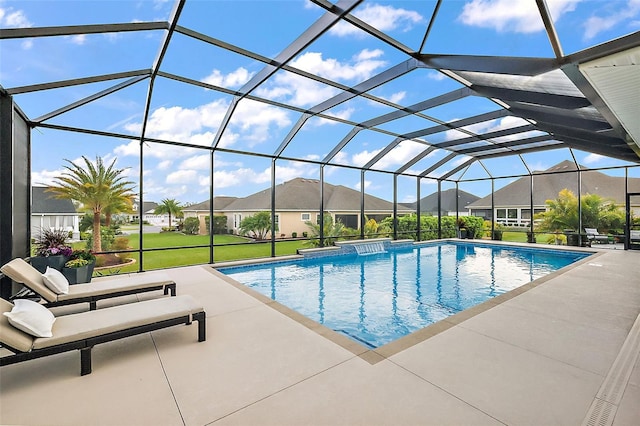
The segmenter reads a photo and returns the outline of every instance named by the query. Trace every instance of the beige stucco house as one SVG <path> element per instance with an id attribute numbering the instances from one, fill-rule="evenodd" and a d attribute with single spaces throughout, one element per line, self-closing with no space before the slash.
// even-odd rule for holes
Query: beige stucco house
<path id="1" fill-rule="evenodd" d="M 306 222 L 317 223 L 320 212 L 320 181 L 315 179 L 296 178 L 275 186 L 276 220 L 279 228 L 277 237 L 291 237 L 294 232 L 299 236 L 310 230 Z M 241 220 L 262 211 L 271 211 L 271 189 L 266 189 L 243 198 L 214 197 L 214 215 L 227 215 L 227 229 L 235 233 L 239 232 Z M 359 229 L 359 220 L 361 200 L 360 192 L 341 185 L 333 185 L 325 182 L 323 187 L 324 199 L 324 211 L 350 228 Z M 378 220 L 393 215 L 393 203 L 365 193 L 364 200 L 366 217 Z M 208 201 L 182 209 L 186 217 L 201 217 L 200 233 L 206 233 L 204 217 L 209 215 L 209 203 Z M 408 214 L 415 210 L 409 207 L 398 205 L 398 214 Z"/>

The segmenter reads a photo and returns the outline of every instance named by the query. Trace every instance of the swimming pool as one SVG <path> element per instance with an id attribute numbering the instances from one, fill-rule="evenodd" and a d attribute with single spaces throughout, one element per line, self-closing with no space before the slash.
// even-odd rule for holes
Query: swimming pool
<path id="1" fill-rule="evenodd" d="M 461 242 L 442 242 L 397 249 L 388 248 L 386 252 L 364 255 L 355 254 L 301 259 L 231 267 L 217 268 L 220 272 L 278 302 L 370 348 L 379 347 L 491 298 L 507 292 L 564 267 L 585 257 L 591 253 Z"/>

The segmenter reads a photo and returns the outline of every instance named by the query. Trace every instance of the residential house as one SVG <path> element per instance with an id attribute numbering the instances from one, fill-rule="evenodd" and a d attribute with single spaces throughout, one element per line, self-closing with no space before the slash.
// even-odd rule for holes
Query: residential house
<path id="1" fill-rule="evenodd" d="M 494 211 L 491 210 L 491 194 L 468 205 L 470 215 L 483 217 L 488 220 L 495 218 L 496 222 L 510 226 L 529 227 L 531 219 L 531 178 L 527 176 L 518 179 L 502 188 L 494 192 Z M 547 174 L 533 172 L 533 201 L 534 215 L 546 211 L 546 201 L 557 198 L 560 191 L 567 188 L 574 193 L 578 194 L 578 178 L 577 169 L 574 163 L 570 161 L 564 161 L 544 171 L 553 173 Z M 597 194 L 605 198 L 613 199 L 617 204 L 624 206 L 626 201 L 625 178 L 613 176 L 597 171 L 589 171 L 586 167 L 580 166 L 581 194 Z M 640 193 L 640 178 L 628 178 L 628 193 Z M 640 203 L 631 206 L 636 215 L 640 214 Z"/>
<path id="2" fill-rule="evenodd" d="M 469 214 L 467 206 L 481 198 L 464 191 L 453 188 L 441 191 L 440 204 L 441 216 L 465 216 Z M 420 214 L 438 216 L 438 193 L 436 192 L 424 197 L 420 201 Z M 417 202 L 404 205 L 416 211 L 417 206 Z M 458 200 L 456 211 L 456 192 Z"/>
<path id="3" fill-rule="evenodd" d="M 80 215 L 77 211 L 72 201 L 68 199 L 55 198 L 54 194 L 50 192 L 46 192 L 47 187 L 32 186 L 31 215 L 31 233 L 32 237 L 37 237 L 40 233 L 42 229 L 63 229 L 69 231 L 74 239 L 79 239 L 79 221 Z"/>
<path id="4" fill-rule="evenodd" d="M 276 211 L 275 220 L 278 227 L 278 236 L 290 237 L 294 233 L 300 236 L 309 230 L 307 222 L 318 223 L 320 212 L 320 181 L 315 179 L 296 178 L 275 186 L 275 197 Z M 325 182 L 323 190 L 324 198 L 324 210 L 326 214 L 330 214 L 334 220 L 340 221 L 347 227 L 359 229 L 361 195 L 359 191 L 340 185 L 333 185 Z M 215 214 L 222 214 L 227 216 L 229 230 L 239 232 L 241 220 L 262 211 L 271 211 L 271 189 L 269 188 L 243 198 L 221 197 L 215 197 L 214 202 Z M 368 218 L 378 221 L 393 215 L 393 203 L 365 193 L 364 199 L 365 213 Z M 207 201 L 184 209 L 185 217 L 203 214 L 205 216 L 209 214 L 209 206 Z M 413 208 L 398 205 L 398 214 L 406 214 L 414 212 Z"/>
<path id="5" fill-rule="evenodd" d="M 183 209 L 184 218 L 193 217 L 197 217 L 199 220 L 199 234 L 204 235 L 208 234 L 205 218 L 210 215 L 210 201 L 206 199 L 206 201 L 188 206 Z M 231 202 L 235 201 L 238 197 L 224 196 L 214 197 L 214 215 L 225 215 L 221 210 L 227 207 Z"/>
<path id="6" fill-rule="evenodd" d="M 168 214 L 164 214 L 158 215 L 154 213 L 155 209 L 158 207 L 158 203 L 147 201 L 144 202 L 141 210 L 139 200 L 135 200 L 132 206 L 133 212 L 128 214 L 128 222 L 138 222 L 138 221 L 142 215 L 142 221 L 154 226 L 168 226 Z M 173 216 L 172 218 L 172 225 L 173 223 Z"/>

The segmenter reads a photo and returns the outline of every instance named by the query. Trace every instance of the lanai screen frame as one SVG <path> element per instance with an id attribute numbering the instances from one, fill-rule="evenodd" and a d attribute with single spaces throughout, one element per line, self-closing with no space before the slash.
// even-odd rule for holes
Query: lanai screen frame
<path id="1" fill-rule="evenodd" d="M 506 155 L 518 156 L 529 174 L 505 177 L 534 176 L 521 155 L 550 149 L 569 148 L 580 177 L 580 167 L 571 150 L 578 149 L 636 163 L 640 162 L 640 149 L 603 100 L 579 71 L 579 65 L 592 60 L 640 46 L 640 31 L 570 55 L 564 54 L 545 0 L 535 1 L 556 58 L 524 58 L 424 54 L 423 49 L 443 1 L 437 0 L 419 51 L 415 51 L 356 17 L 352 12 L 363 2 L 359 0 L 344 0 L 335 4 L 324 0 L 310 0 L 327 12 L 274 58 L 268 58 L 179 25 L 180 14 L 187 0 L 177 0 L 168 21 L 32 28 L 0 29 L 0 40 L 9 39 L 137 31 L 164 31 L 158 54 L 150 68 L 5 89 L 0 89 L 10 96 L 59 88 L 120 79 L 126 80 L 71 104 L 28 121 L 32 129 L 43 128 L 117 138 L 139 140 L 140 148 L 139 203 L 143 203 L 144 144 L 150 142 L 207 150 L 210 154 L 210 216 L 214 215 L 214 156 L 216 152 L 263 157 L 271 160 L 272 223 L 275 216 L 276 165 L 278 161 L 295 161 L 318 165 L 320 172 L 320 186 L 324 186 L 324 168 L 328 165 L 359 170 L 363 179 L 368 171 L 392 174 L 394 181 L 394 217 L 397 213 L 396 181 L 399 175 L 416 177 L 416 200 L 420 199 L 420 183 L 422 179 L 434 179 L 441 188 L 442 182 L 464 183 L 472 180 L 451 178 L 457 173 L 463 174 L 475 162 Z M 288 63 L 307 46 L 340 21 L 346 21 L 405 55 L 408 59 L 352 87 L 291 67 Z M 229 94 L 233 100 L 210 147 L 153 138 L 146 135 L 155 82 L 159 77 Z M 265 67 L 238 90 L 232 90 L 162 71 L 161 66 L 172 38 L 177 33 L 264 63 Z M 241 99 L 251 99 L 299 113 L 300 118 L 273 154 L 262 154 L 220 147 L 220 141 Z M 46 123 L 50 119 L 148 79 L 148 88 L 141 135 L 129 135 Z M 462 84 L 462 88 L 423 101 L 408 107 L 403 107 L 369 93 L 373 88 L 420 68 L 434 69 Z M 302 108 L 259 97 L 253 93 L 268 77 L 281 69 L 338 88 L 342 93 L 311 108 Z M 313 116 L 349 125 L 353 129 L 321 160 L 311 160 L 283 155 L 287 145 Z M 382 133 L 394 138 L 381 152 L 362 167 L 331 164 L 331 159 L 362 129 Z M 500 84 L 492 86 L 483 81 L 486 76 L 500 80 L 501 74 L 525 78 L 559 72 L 584 96 L 548 93 L 544 90 L 511 90 Z M 496 110 L 451 122 L 444 122 L 425 113 L 428 109 L 471 96 L 480 96 L 496 103 Z M 361 122 L 350 121 L 325 113 L 331 108 L 357 95 L 390 106 L 395 111 Z M 401 167 L 393 171 L 377 169 L 376 163 L 406 139 L 424 144 L 425 150 Z M 436 126 L 404 134 L 395 133 L 375 126 L 408 115 L 420 116 L 434 122 Z M 527 123 L 517 128 L 484 134 L 476 134 L 462 127 L 510 115 L 520 117 Z M 418 175 L 408 174 L 409 168 L 435 149 L 446 149 L 450 154 Z M 457 130 L 467 136 L 430 145 L 421 137 L 446 130 Z M 447 162 L 462 155 L 468 157 L 467 161 L 443 174 L 438 172 Z M 495 144 L 491 139 L 508 135 L 526 134 L 533 130 L 542 133 Z M 141 222 L 140 233 L 139 266 L 142 271 L 144 247 Z M 574 113 L 574 109 L 592 108 L 592 117 Z M 487 142 L 484 147 L 462 148 L 471 141 Z M 213 235 L 210 231 L 210 260 L 213 264 L 214 250 Z M 271 231 L 271 253 L 275 257 L 275 233 Z M 365 214 L 362 201 L 360 216 L 361 233 Z M 593 170 L 625 168 L 627 176 L 630 166 L 588 169 Z M 324 216 L 322 200 L 319 205 L 321 226 Z M 487 170 L 488 178 L 475 180 L 495 180 Z M 474 76 L 481 80 L 474 83 Z"/>

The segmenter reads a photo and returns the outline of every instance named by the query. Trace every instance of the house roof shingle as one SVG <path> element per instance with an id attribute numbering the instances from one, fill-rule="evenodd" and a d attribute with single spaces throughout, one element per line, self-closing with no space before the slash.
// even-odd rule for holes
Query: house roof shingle
<path id="1" fill-rule="evenodd" d="M 441 212 L 456 212 L 456 189 L 452 188 L 441 192 Z M 420 207 L 421 213 L 427 213 L 432 212 L 437 213 L 438 209 L 438 194 L 436 192 L 424 197 L 420 201 Z M 458 211 L 462 211 L 466 209 L 469 204 L 481 198 L 462 190 L 458 190 Z M 414 202 L 411 206 L 414 210 L 416 207 L 418 202 Z"/>
<path id="2" fill-rule="evenodd" d="M 275 189 L 276 197 L 276 209 L 281 211 L 285 210 L 302 211 L 315 211 L 319 209 L 320 191 L 320 181 L 315 179 L 297 178 L 277 185 Z M 341 185 L 334 185 L 324 182 L 324 210 L 329 211 L 360 211 L 360 192 Z M 234 211 L 254 211 L 271 209 L 271 189 L 266 189 L 243 198 L 236 199 L 221 210 Z M 367 211 L 378 211 L 389 212 L 393 211 L 393 203 L 365 193 L 365 205 Z M 407 212 L 412 209 L 399 205 L 397 210 Z"/>
<path id="3" fill-rule="evenodd" d="M 577 194 L 578 190 L 578 183 L 577 172 L 571 172 L 578 169 L 572 161 L 564 161 L 544 171 L 544 174 L 533 172 L 533 206 L 544 206 L 547 200 L 556 199 L 560 191 L 566 188 Z M 597 171 L 590 171 L 581 165 L 581 194 L 597 194 L 605 198 L 611 198 L 622 205 L 625 201 L 625 190 L 624 177 L 611 176 Z M 530 178 L 526 176 L 519 179 L 494 192 L 494 206 L 530 206 L 530 200 L 529 196 L 531 183 Z M 491 209 L 491 194 L 468 205 L 467 208 L 476 209 Z M 629 192 L 640 192 L 640 178 L 628 178 Z M 554 173 L 546 174 L 548 172 L 556 172 Z"/>
<path id="4" fill-rule="evenodd" d="M 65 214 L 69 213 L 76 214 L 76 210 L 71 200 L 55 198 L 54 193 L 45 191 L 49 188 L 47 187 L 40 187 L 34 186 L 32 189 L 32 214 L 44 214 L 48 213 L 53 214 Z"/>

